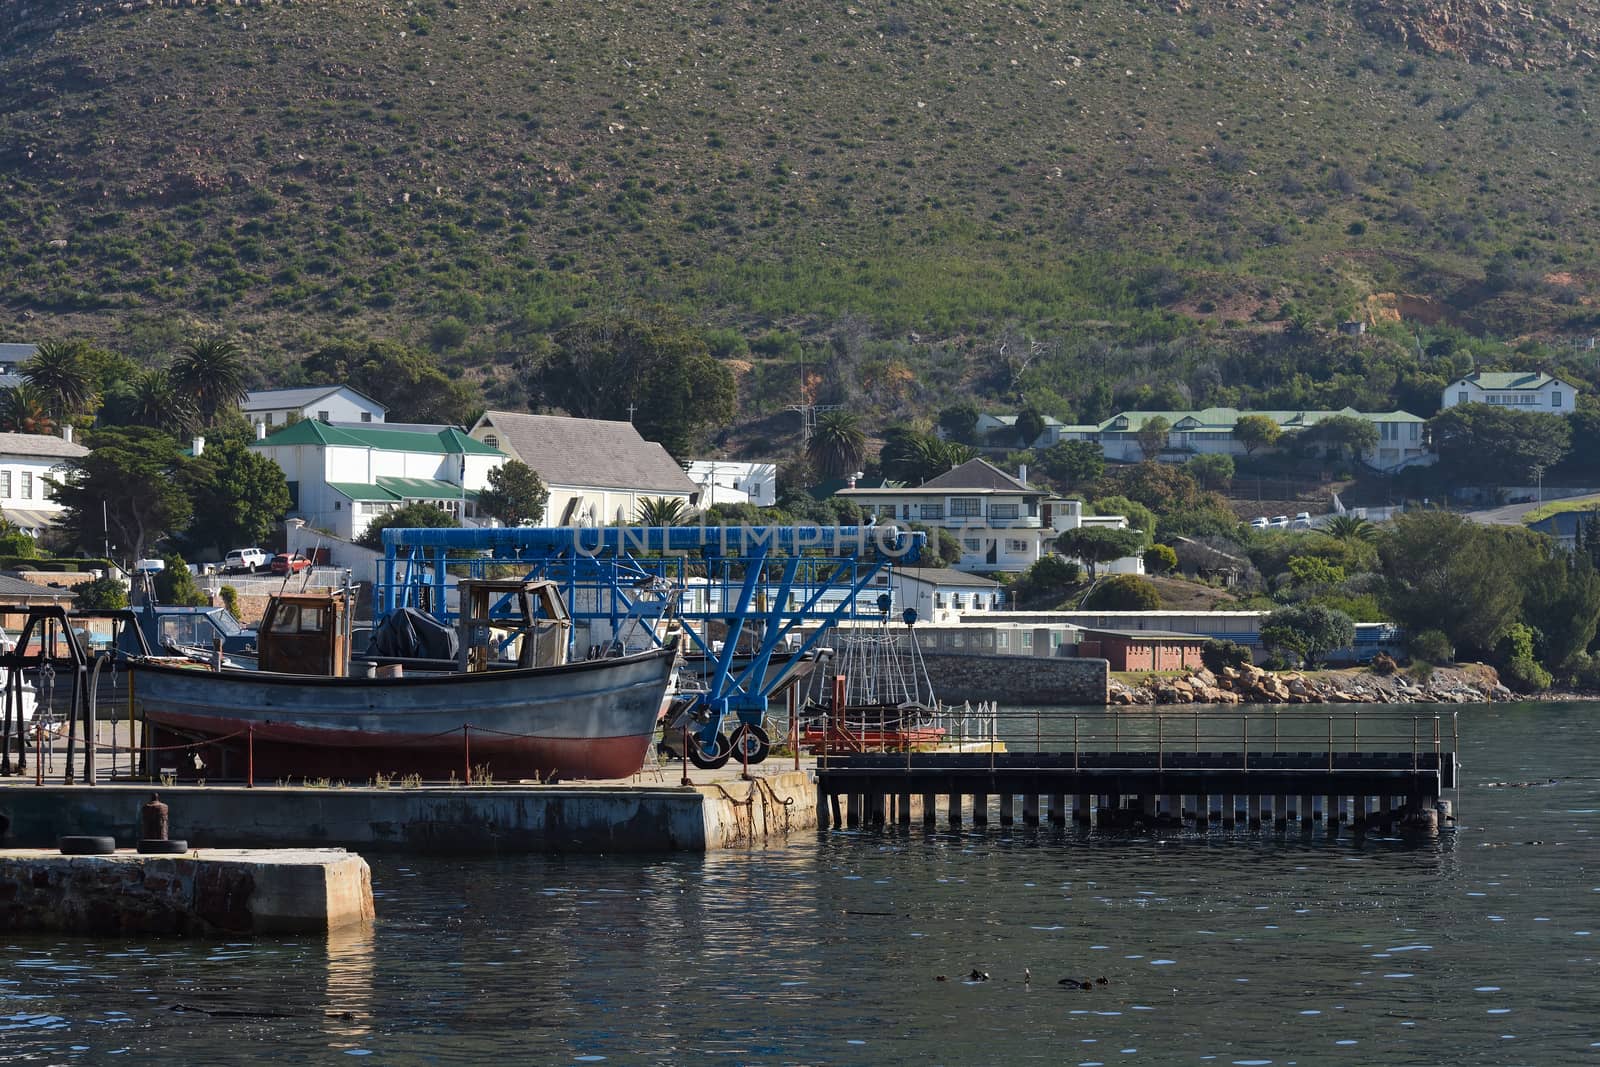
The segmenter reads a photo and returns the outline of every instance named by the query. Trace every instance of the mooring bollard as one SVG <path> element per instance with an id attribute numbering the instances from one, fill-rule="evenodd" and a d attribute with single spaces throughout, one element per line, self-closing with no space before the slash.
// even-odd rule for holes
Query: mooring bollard
<path id="1" fill-rule="evenodd" d="M 142 806 L 140 816 L 141 838 L 149 840 L 166 840 L 169 835 L 169 806 L 160 801 L 159 794 L 153 793 L 149 801 Z"/>

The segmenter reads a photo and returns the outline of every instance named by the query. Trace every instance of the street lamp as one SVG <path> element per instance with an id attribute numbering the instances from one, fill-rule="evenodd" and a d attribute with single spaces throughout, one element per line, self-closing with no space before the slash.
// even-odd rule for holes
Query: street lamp
<path id="1" fill-rule="evenodd" d="M 1542 507 L 1542 477 L 1545 470 L 1545 466 L 1541 464 L 1535 464 L 1530 469 L 1530 473 L 1532 473 L 1536 479 L 1537 486 L 1536 490 L 1537 494 L 1537 499 L 1536 510 Z"/>

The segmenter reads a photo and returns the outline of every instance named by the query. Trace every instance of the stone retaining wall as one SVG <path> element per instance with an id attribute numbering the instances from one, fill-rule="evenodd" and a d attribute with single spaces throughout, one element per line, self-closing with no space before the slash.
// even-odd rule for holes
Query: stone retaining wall
<path id="1" fill-rule="evenodd" d="M 1109 667 L 1105 659 L 1068 658 L 1001 655 L 930 653 L 923 656 L 934 692 L 943 703 L 995 700 L 1005 704 L 1084 705 L 1104 706 L 1108 701 Z"/>

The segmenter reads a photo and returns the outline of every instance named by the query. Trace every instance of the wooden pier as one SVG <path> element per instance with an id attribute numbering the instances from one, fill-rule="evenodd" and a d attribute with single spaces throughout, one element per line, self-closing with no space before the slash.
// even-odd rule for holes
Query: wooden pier
<path id="1" fill-rule="evenodd" d="M 1387 832 L 1399 827 L 1432 830 L 1454 818 L 1445 797 L 1457 787 L 1456 720 L 1431 716 L 1282 716 L 1265 725 L 1260 717 L 1157 713 L 1126 724 L 1113 720 L 1114 749 L 1093 747 L 1103 734 L 1084 736 L 1082 715 L 1069 723 L 1077 743 L 1065 751 L 855 753 L 818 758 L 818 827 L 909 826 L 1051 825 L 1127 829 L 1161 826 L 1207 829 L 1315 827 Z M 1047 736 L 1042 723 L 1013 723 L 1005 742 L 1012 749 Z M 1238 743 L 1227 748 L 1202 747 L 1221 727 Z M 1328 744 L 1312 749 L 1306 735 L 1325 726 Z"/>

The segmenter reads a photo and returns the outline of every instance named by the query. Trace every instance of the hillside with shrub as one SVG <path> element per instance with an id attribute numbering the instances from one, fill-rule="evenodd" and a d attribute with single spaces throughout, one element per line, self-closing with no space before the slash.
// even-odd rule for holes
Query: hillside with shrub
<path id="1" fill-rule="evenodd" d="M 1242 5 L 1222 0 L 998 4 L 893 0 L 872 4 L 700 2 L 614 4 L 513 0 L 224 4 L 144 0 L 115 7 L 37 0 L 0 9 L 0 330 L 7 340 L 85 338 L 156 364 L 198 329 L 242 335 L 262 381 L 289 382 L 329 336 L 394 341 L 434 352 L 447 373 L 500 406 L 543 401 L 530 385 L 561 328 L 588 317 L 664 306 L 691 323 L 739 378 L 740 416 L 719 438 L 749 452 L 787 448 L 796 430 L 784 408 L 802 395 L 851 406 L 879 422 L 928 415 L 958 395 L 1032 404 L 1065 418 L 1092 419 L 1120 405 L 1427 406 L 1449 374 L 1497 363 L 1592 368 L 1563 342 L 1595 329 L 1594 46 L 1600 19 L 1570 0 L 1490 17 L 1457 0 Z M 1386 325 L 1360 341 L 1334 336 L 1333 323 L 1358 316 Z"/>

